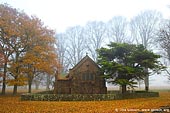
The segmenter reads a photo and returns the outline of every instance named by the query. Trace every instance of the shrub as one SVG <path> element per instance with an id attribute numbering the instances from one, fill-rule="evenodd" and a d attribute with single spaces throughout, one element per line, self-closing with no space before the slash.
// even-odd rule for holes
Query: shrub
<path id="1" fill-rule="evenodd" d="M 154 97 L 158 97 L 159 95 L 159 93 L 157 92 L 152 92 L 146 93 L 140 92 L 142 93 L 135 93 L 119 94 L 25 94 L 21 95 L 21 100 L 27 101 L 25 100 L 36 101 L 97 101 L 112 100 L 123 99 L 140 98 Z"/>

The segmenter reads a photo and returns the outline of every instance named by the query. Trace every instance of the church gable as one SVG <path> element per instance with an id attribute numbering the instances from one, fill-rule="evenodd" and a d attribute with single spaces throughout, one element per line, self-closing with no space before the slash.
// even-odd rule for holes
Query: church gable
<path id="1" fill-rule="evenodd" d="M 91 67 L 92 66 L 96 68 L 97 69 L 99 69 L 98 65 L 87 55 L 79 62 L 79 63 L 72 68 L 73 71 L 77 70 L 81 68 L 81 69 L 84 68 L 88 67 L 89 65 Z"/>
<path id="2" fill-rule="evenodd" d="M 99 70 L 99 66 L 98 68 L 97 64 L 93 63 L 95 62 L 90 59 L 92 58 L 87 57 L 89 58 L 87 58 L 82 61 L 80 61 L 78 65 L 71 70 L 71 71 L 78 72 L 91 71 L 89 72 L 94 71 L 98 71 Z"/>

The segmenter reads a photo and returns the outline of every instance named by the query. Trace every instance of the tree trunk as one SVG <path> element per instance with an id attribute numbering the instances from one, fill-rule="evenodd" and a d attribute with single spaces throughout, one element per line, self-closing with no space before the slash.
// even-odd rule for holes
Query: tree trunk
<path id="1" fill-rule="evenodd" d="M 28 82 L 28 93 L 31 93 L 32 89 L 32 84 L 33 76 L 29 75 Z"/>
<path id="2" fill-rule="evenodd" d="M 5 95 L 6 87 L 6 76 L 4 76 L 3 79 L 2 91 L 2 95 Z"/>
<path id="3" fill-rule="evenodd" d="M 31 93 L 31 87 L 32 83 L 31 80 L 29 80 L 28 85 L 28 93 Z"/>
<path id="4" fill-rule="evenodd" d="M 145 84 L 145 91 L 147 91 L 148 93 L 149 89 L 149 76 L 147 75 L 144 80 Z"/>
<path id="5" fill-rule="evenodd" d="M 4 67 L 3 80 L 2 91 L 2 95 L 5 95 L 6 87 L 6 78 L 7 66 L 7 61 L 4 65 Z"/>
<path id="6" fill-rule="evenodd" d="M 17 93 L 17 85 L 14 85 L 13 91 L 13 95 L 16 95 Z"/>
<path id="7" fill-rule="evenodd" d="M 146 77 L 144 79 L 145 87 L 145 91 L 147 91 L 148 93 L 149 89 L 149 75 L 147 74 Z M 146 67 L 144 70 L 146 73 L 148 73 L 148 70 Z"/>
<path id="8" fill-rule="evenodd" d="M 14 80 L 17 80 L 18 79 L 19 71 L 19 66 L 16 67 L 16 73 L 15 71 L 16 74 L 14 76 Z M 14 84 L 13 93 L 13 95 L 16 95 L 17 93 L 17 84 Z M 16 53 L 16 59 L 15 63 L 18 63 L 19 59 L 19 53 Z"/>
<path id="9" fill-rule="evenodd" d="M 126 85 L 122 85 L 122 94 L 126 93 Z"/>
<path id="10" fill-rule="evenodd" d="M 17 93 L 17 86 L 19 85 L 15 84 L 14 83 L 13 94 L 14 95 L 18 94 Z M 18 77 L 16 76 L 14 78 L 16 81 Z"/>

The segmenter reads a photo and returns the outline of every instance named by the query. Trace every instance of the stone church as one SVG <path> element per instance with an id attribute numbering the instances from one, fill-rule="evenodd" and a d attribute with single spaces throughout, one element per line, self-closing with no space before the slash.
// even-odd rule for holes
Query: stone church
<path id="1" fill-rule="evenodd" d="M 57 94 L 105 94 L 107 93 L 107 89 L 106 86 L 105 79 L 101 77 L 102 74 L 98 65 L 87 55 L 80 61 L 80 62 L 71 69 L 70 68 L 68 75 L 64 77 L 66 78 L 60 78 L 58 75 L 55 83 L 56 87 L 56 88 L 54 92 Z"/>

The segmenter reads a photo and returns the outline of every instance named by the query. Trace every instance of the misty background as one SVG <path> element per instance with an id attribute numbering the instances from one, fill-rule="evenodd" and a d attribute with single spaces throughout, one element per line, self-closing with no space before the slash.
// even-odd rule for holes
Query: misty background
<path id="1" fill-rule="evenodd" d="M 29 15 L 34 15 L 41 19 L 44 23 L 44 24 L 50 28 L 55 29 L 58 42 L 56 45 L 58 49 L 58 54 L 60 59 L 60 63 L 64 66 L 63 73 L 67 72 L 68 70 L 76 64 L 87 54 L 96 62 L 97 56 L 96 49 L 107 45 L 111 41 L 122 43 L 125 42 L 127 43 L 142 44 L 148 49 L 153 51 L 158 54 L 166 57 L 166 53 L 160 48 L 159 43 L 155 41 L 157 37 L 157 32 L 170 17 L 170 0 L 118 0 L 72 0 L 71 1 L 65 0 L 35 0 L 1 0 L 0 3 L 6 3 L 13 7 L 24 11 Z M 150 87 L 157 87 L 166 88 L 170 86 L 168 78 L 166 73 L 162 73 L 158 75 L 154 75 L 150 76 Z M 160 60 L 162 63 L 169 67 L 170 62 L 163 56 Z M 141 81 L 140 83 L 141 87 L 145 84 Z"/>

